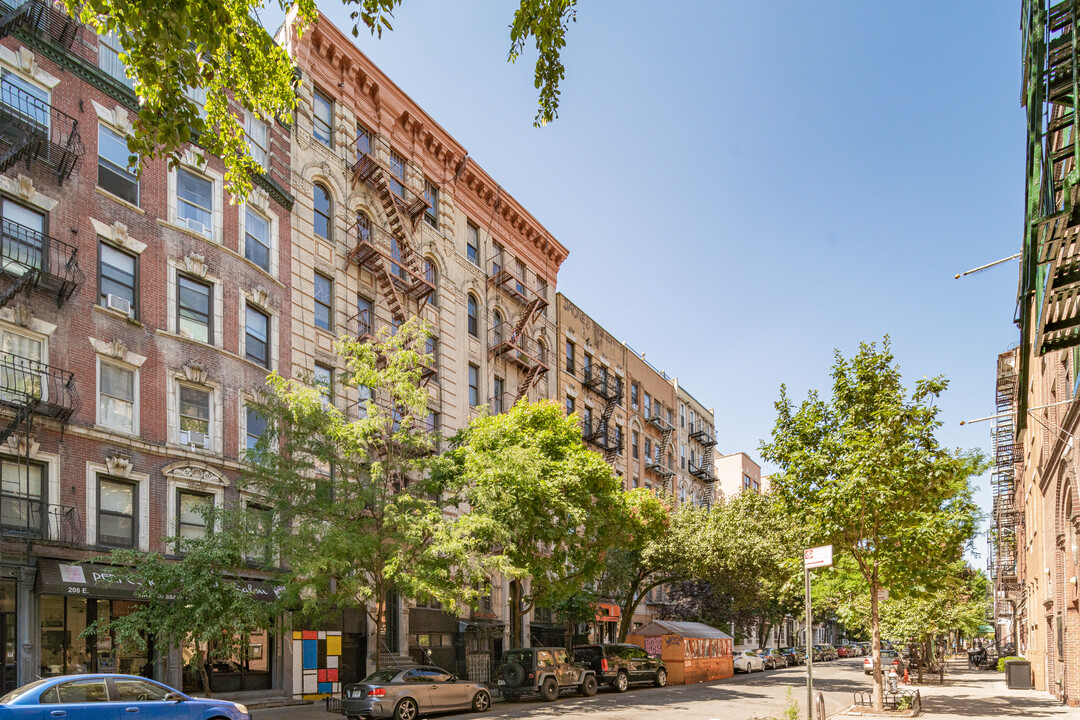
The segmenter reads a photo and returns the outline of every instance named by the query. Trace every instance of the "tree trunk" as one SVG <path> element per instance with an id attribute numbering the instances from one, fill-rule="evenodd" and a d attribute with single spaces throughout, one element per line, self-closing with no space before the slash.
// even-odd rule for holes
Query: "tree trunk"
<path id="1" fill-rule="evenodd" d="M 873 696 L 873 707 L 875 711 L 881 712 L 884 708 L 884 679 L 881 664 L 881 638 L 878 593 L 879 585 L 876 579 L 876 567 L 874 577 L 870 584 L 871 598 L 872 656 L 874 685 Z"/>
<path id="2" fill-rule="evenodd" d="M 512 581 L 509 585 L 510 618 L 510 649 L 521 648 L 521 631 L 522 613 L 520 612 L 521 604 L 521 588 L 519 583 Z"/>
<path id="3" fill-rule="evenodd" d="M 376 601 L 375 626 L 375 666 L 377 671 L 382 669 L 382 647 L 385 603 L 380 594 Z"/>
<path id="4" fill-rule="evenodd" d="M 198 654 L 200 673 L 206 698 L 212 697 L 208 674 L 206 667 L 208 659 L 207 652 L 203 651 L 201 643 L 196 642 L 196 646 Z"/>

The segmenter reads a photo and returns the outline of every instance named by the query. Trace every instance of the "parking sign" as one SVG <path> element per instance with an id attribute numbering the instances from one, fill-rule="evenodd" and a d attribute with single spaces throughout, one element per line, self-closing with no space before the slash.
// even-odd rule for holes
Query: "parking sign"
<path id="1" fill-rule="evenodd" d="M 811 569 L 819 567 L 832 566 L 833 545 L 828 545 L 820 547 L 807 549 L 804 552 L 804 564 L 806 569 Z"/>

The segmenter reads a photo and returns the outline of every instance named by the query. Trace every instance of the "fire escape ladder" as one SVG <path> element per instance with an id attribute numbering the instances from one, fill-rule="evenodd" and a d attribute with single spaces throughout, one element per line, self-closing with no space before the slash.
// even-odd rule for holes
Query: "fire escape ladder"
<path id="1" fill-rule="evenodd" d="M 0 444 L 5 443 L 33 414 L 35 402 L 27 395 L 24 402 L 18 404 L 17 408 L 13 417 L 3 429 L 0 429 Z"/>
<path id="2" fill-rule="evenodd" d="M 526 396 L 529 391 L 534 385 L 540 376 L 546 369 L 542 364 L 536 363 L 531 366 L 520 378 L 517 390 L 512 406 Z"/>
<path id="3" fill-rule="evenodd" d="M 8 36 L 15 30 L 21 27 L 35 27 L 39 24 L 44 5 L 40 0 L 28 0 L 0 16 L 0 38 Z"/>
<path id="4" fill-rule="evenodd" d="M 38 275 L 38 271 L 34 270 L 30 270 L 26 272 L 0 295 L 0 308 L 4 307 L 20 292 L 24 291 L 28 292 L 35 285 Z"/>
<path id="5" fill-rule="evenodd" d="M 403 322 L 407 319 L 404 305 L 395 286 L 389 270 L 381 259 L 377 260 L 379 268 L 376 274 L 377 282 L 386 300 L 393 317 L 399 322 Z"/>

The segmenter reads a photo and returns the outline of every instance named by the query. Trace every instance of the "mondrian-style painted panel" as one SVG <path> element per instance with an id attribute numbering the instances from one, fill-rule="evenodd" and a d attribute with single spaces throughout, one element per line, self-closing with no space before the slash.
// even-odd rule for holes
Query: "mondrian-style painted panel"
<path id="1" fill-rule="evenodd" d="M 293 694 L 309 700 L 317 700 L 340 692 L 339 665 L 342 648 L 341 631 L 293 631 L 293 673 L 294 683 Z"/>

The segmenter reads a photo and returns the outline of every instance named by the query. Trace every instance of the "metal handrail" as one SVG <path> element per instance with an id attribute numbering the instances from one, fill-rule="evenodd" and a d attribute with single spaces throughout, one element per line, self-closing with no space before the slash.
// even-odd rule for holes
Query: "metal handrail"
<path id="1" fill-rule="evenodd" d="M 85 151 L 78 129 L 78 120 L 11 83 L 0 83 L 0 137 L 5 137 L 9 143 L 14 141 L 10 130 L 22 132 L 49 146 L 40 148 L 32 156 L 57 171 L 62 181 L 70 174 L 75 164 Z"/>
<path id="2" fill-rule="evenodd" d="M 582 418 L 582 435 L 584 440 L 592 443 L 600 447 L 605 450 L 612 450 L 621 449 L 622 443 L 616 432 L 609 424 L 601 419 L 595 419 L 591 423 Z"/>
<path id="3" fill-rule="evenodd" d="M 540 364 L 547 367 L 547 349 L 536 340 L 523 333 L 514 333 L 514 327 L 504 322 L 492 326 L 489 332 L 489 347 L 493 352 L 502 353 L 515 353 L 515 357 L 520 361 Z"/>
<path id="4" fill-rule="evenodd" d="M 591 367 L 585 369 L 584 376 L 584 382 L 585 386 L 606 400 L 613 400 L 617 399 L 621 400 L 623 393 L 623 380 L 609 372 L 594 372 Z"/>
<path id="5" fill-rule="evenodd" d="M 35 413 L 63 421 L 68 419 L 81 407 L 73 373 L 52 367 L 42 362 L 4 353 L 0 358 L 0 405 L 12 408 L 31 408 Z"/>
<path id="6" fill-rule="evenodd" d="M 78 261 L 78 249 L 74 246 L 4 217 L 0 229 L 0 272 L 20 277 L 31 272 L 38 273 L 38 284 L 43 282 L 58 294 L 58 301 L 61 305 L 81 286 L 85 278 Z"/>

